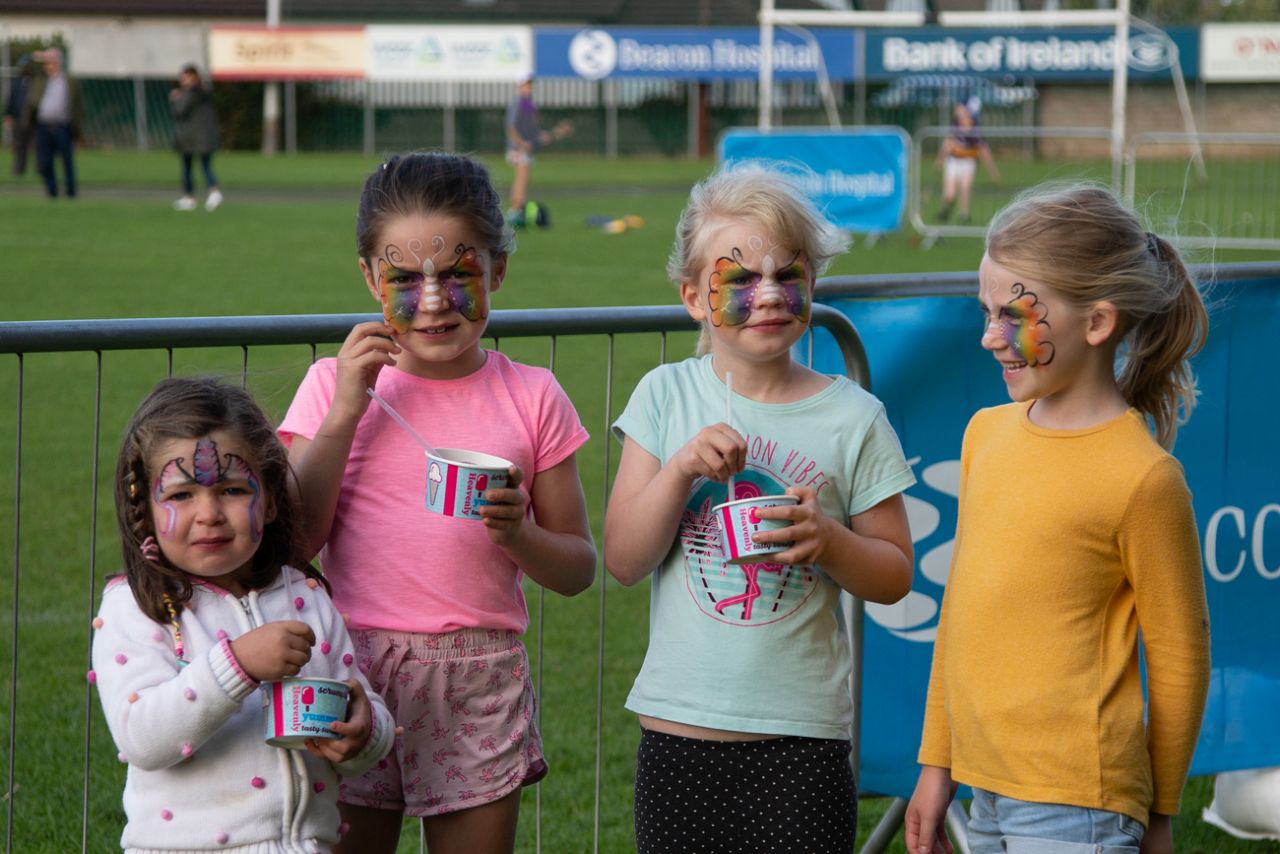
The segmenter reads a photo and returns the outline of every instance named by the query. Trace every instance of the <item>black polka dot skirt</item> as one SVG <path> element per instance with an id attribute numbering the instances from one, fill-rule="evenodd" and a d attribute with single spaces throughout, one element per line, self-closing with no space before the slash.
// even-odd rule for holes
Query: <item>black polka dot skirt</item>
<path id="1" fill-rule="evenodd" d="M 790 737 L 748 742 L 728 742 L 694 739 L 643 730 L 637 757 L 635 804 L 636 843 L 639 854 L 683 854 L 803 852 L 807 854 L 847 854 L 852 850 L 856 829 L 857 802 L 848 741 Z"/>

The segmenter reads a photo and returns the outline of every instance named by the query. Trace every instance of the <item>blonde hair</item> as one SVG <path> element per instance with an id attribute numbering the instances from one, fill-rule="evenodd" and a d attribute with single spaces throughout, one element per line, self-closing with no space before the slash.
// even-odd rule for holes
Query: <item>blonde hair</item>
<path id="1" fill-rule="evenodd" d="M 1106 300 L 1118 309 L 1121 359 L 1117 380 L 1125 401 L 1152 419 L 1156 440 L 1167 449 L 1172 449 L 1179 425 L 1189 418 L 1197 398 L 1196 380 L 1187 361 L 1202 348 L 1208 334 L 1208 317 L 1202 297 L 1181 256 L 1169 242 L 1145 230 L 1136 216 L 1108 189 L 1097 185 L 1044 185 L 1022 192 L 992 219 L 986 238 L 987 256 L 1011 271 L 1045 283 L 1064 299 L 1082 309 Z"/>
<path id="2" fill-rule="evenodd" d="M 676 236 L 667 261 L 667 275 L 675 285 L 694 281 L 705 261 L 706 243 L 718 226 L 734 221 L 747 221 L 758 225 L 784 246 L 803 251 L 817 276 L 822 275 L 836 256 L 846 251 L 850 242 L 847 235 L 826 219 L 806 195 L 796 175 L 779 167 L 756 161 L 740 161 L 725 164 L 695 185 L 676 226 Z M 709 351 L 710 337 L 704 325 L 697 348 L 700 355 Z"/>

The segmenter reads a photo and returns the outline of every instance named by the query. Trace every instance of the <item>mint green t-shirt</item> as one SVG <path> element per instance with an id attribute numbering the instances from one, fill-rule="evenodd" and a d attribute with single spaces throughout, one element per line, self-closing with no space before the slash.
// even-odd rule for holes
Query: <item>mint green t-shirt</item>
<path id="1" fill-rule="evenodd" d="M 691 725 L 735 731 L 840 739 L 848 738 L 851 719 L 849 638 L 838 604 L 840 588 L 817 567 L 773 564 L 726 565 L 715 548 L 706 548 L 706 532 L 715 530 L 711 508 L 727 500 L 726 485 L 699 478 L 688 497 L 675 542 L 652 577 L 649 648 L 625 706 L 636 713 Z M 824 390 L 800 401 L 765 405 L 735 394 L 732 426 L 747 440 L 747 468 L 735 477 L 736 497 L 781 493 L 790 485 L 814 488 L 824 512 L 848 526 L 848 520 L 916 482 L 879 400 L 845 377 L 836 377 Z M 713 372 L 710 355 L 656 368 L 642 379 L 613 428 L 618 439 L 628 436 L 663 464 L 704 427 L 724 420 L 725 385 Z"/>

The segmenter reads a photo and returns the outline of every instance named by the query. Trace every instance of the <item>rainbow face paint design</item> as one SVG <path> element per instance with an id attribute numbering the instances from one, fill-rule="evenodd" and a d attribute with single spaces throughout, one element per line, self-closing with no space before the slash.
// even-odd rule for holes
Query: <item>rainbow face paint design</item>
<path id="1" fill-rule="evenodd" d="M 807 262 L 802 253 L 797 252 L 790 261 L 778 268 L 771 252 L 763 253 L 763 240 L 752 237 L 747 247 L 760 255 L 754 269 L 744 259 L 744 253 L 737 247 L 715 261 L 709 280 L 708 299 L 712 324 L 716 326 L 737 326 L 747 323 L 757 299 L 764 302 L 781 301 L 789 312 L 802 322 L 808 322 L 811 311 L 809 288 L 810 277 Z"/>
<path id="2" fill-rule="evenodd" d="M 450 253 L 446 252 L 444 238 L 437 234 L 432 240 L 433 253 L 427 257 L 420 241 L 409 241 L 407 252 L 394 245 L 388 245 L 378 263 L 379 290 L 384 308 L 384 319 L 399 334 L 404 334 L 411 328 L 414 316 L 420 310 L 431 313 L 453 310 L 469 321 L 476 322 L 487 317 L 487 290 L 488 272 L 478 251 L 473 247 L 457 244 Z"/>
<path id="3" fill-rule="evenodd" d="M 173 533 L 177 517 L 177 508 L 174 502 L 164 500 L 164 495 L 182 492 L 184 487 L 194 485 L 209 488 L 225 482 L 245 481 L 251 493 L 249 512 L 252 541 L 258 543 L 263 534 L 259 511 L 262 493 L 260 480 L 250 465 L 239 455 L 227 452 L 220 461 L 216 443 L 207 436 L 197 441 L 192 455 L 191 472 L 184 467 L 186 457 L 177 457 L 168 461 L 153 482 L 152 497 L 155 504 L 166 511 L 166 523 L 160 534 L 167 536 Z"/>
<path id="4" fill-rule="evenodd" d="M 1031 368 L 1051 364 L 1055 354 L 1054 344 L 1046 338 L 1052 328 L 1047 319 L 1047 306 L 1041 303 L 1037 294 L 1020 282 L 1014 282 L 1011 287 L 1013 296 L 1000 310 L 999 316 L 994 319 L 998 324 L 1001 337 Z M 993 320 L 988 317 L 987 326 Z"/>

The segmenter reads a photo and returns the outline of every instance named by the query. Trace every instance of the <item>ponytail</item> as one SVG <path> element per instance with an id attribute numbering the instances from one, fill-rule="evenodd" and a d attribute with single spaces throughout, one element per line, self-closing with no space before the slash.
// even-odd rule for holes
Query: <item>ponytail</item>
<path id="1" fill-rule="evenodd" d="M 1174 297 L 1166 312 L 1149 314 L 1140 320 L 1129 334 L 1125 362 L 1118 379 L 1121 392 L 1128 402 L 1152 419 L 1156 440 L 1166 449 L 1172 449 L 1180 425 L 1188 420 L 1196 404 L 1198 389 L 1188 360 L 1200 351 L 1207 339 L 1208 319 L 1203 300 L 1182 259 L 1167 241 L 1152 235 L 1155 260 L 1167 270 L 1166 286 Z"/>

